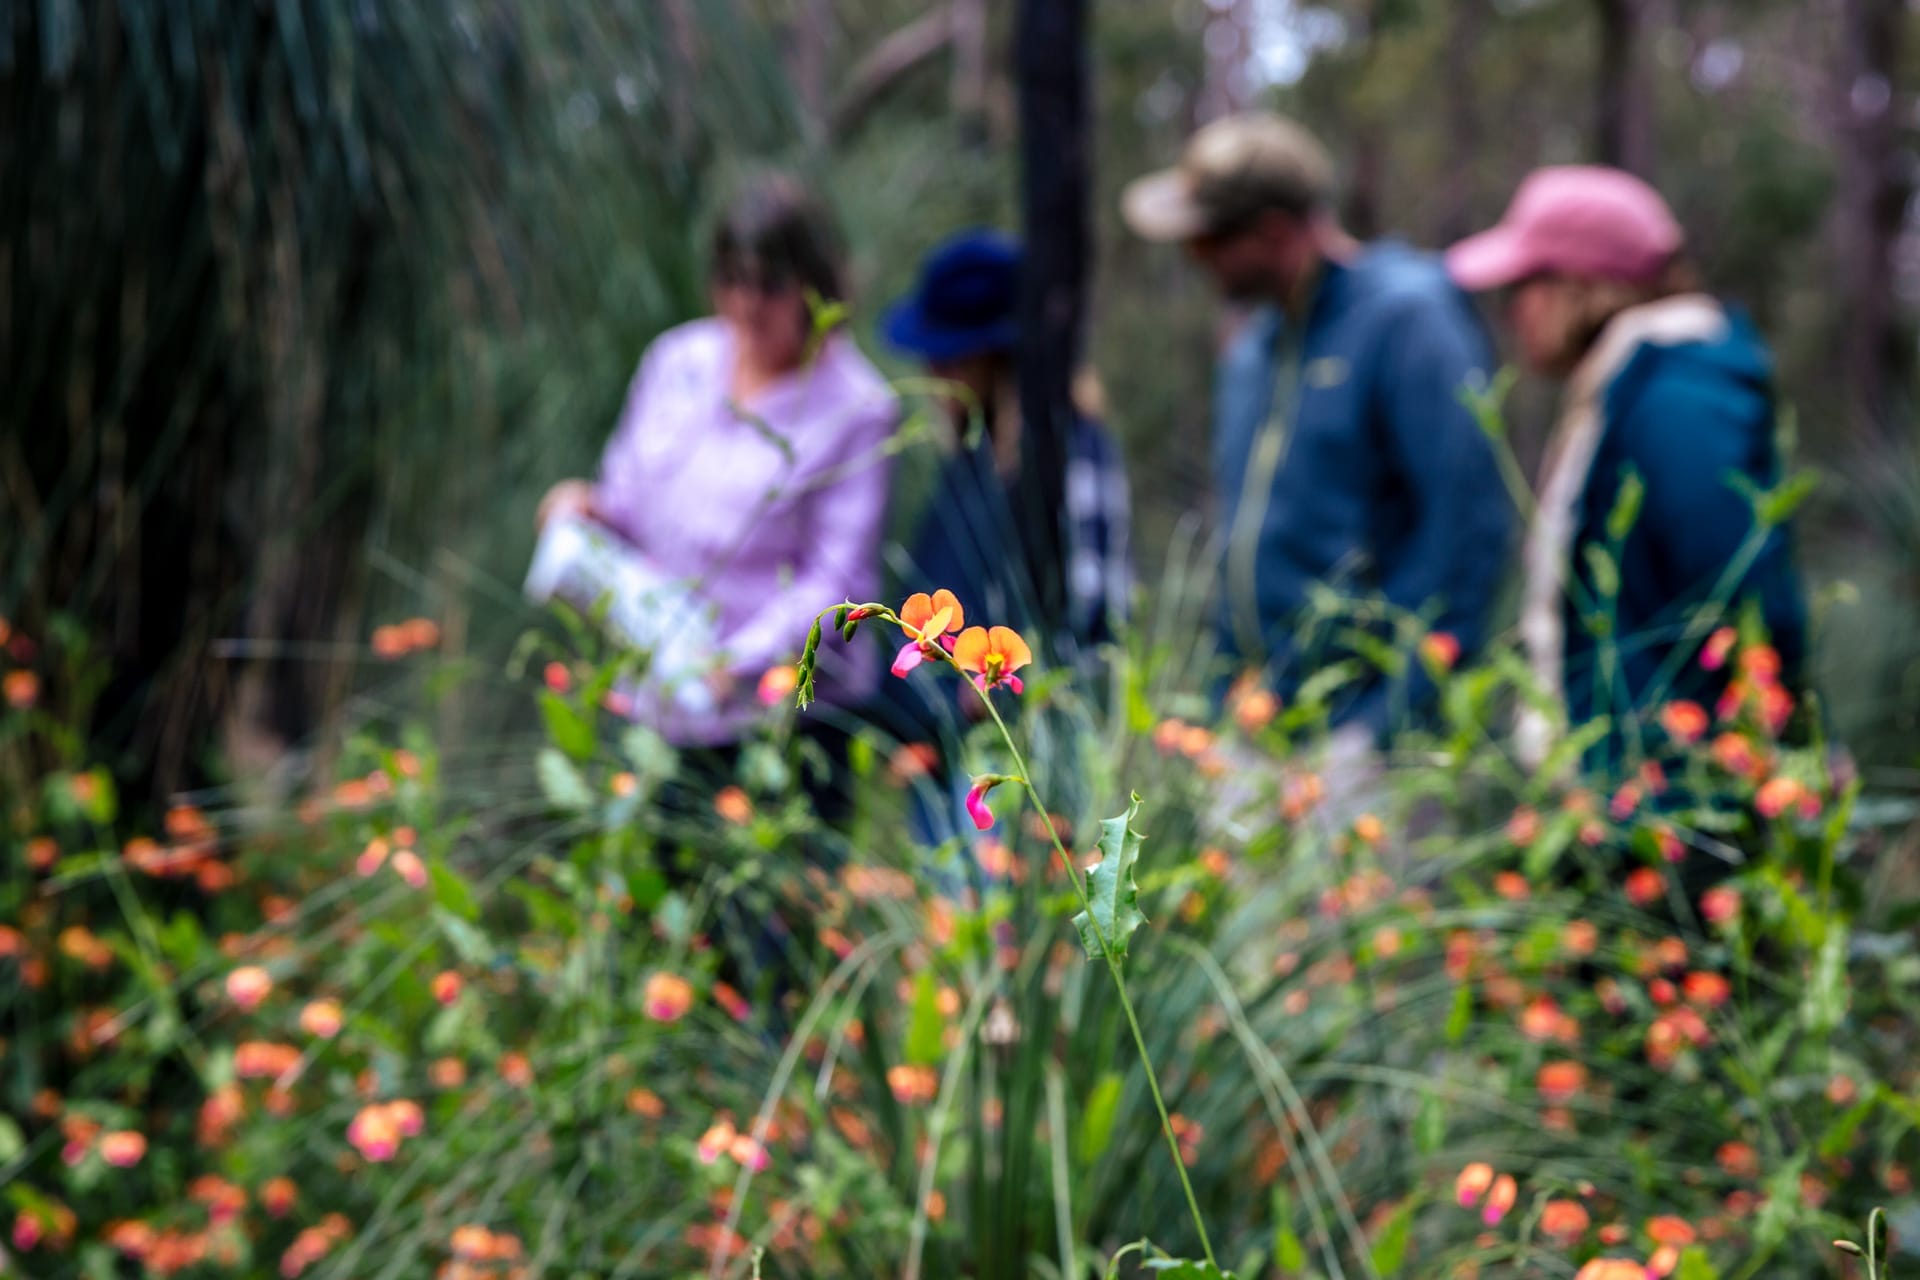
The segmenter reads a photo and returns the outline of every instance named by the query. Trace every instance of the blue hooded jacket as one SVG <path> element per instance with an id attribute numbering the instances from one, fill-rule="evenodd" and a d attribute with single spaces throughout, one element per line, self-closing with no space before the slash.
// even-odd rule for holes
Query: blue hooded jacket
<path id="1" fill-rule="evenodd" d="M 1487 615 L 1508 555 L 1514 512 L 1488 441 L 1461 396 L 1468 387 L 1484 387 L 1492 360 L 1487 337 L 1467 297 L 1448 279 L 1437 258 L 1391 243 L 1370 246 L 1349 264 L 1326 262 L 1303 326 L 1289 326 L 1277 306 L 1255 311 L 1222 358 L 1216 388 L 1212 468 L 1226 548 L 1218 631 L 1229 659 L 1261 665 L 1286 698 L 1313 672 L 1353 655 L 1346 624 L 1305 626 L 1311 596 L 1324 584 L 1345 597 L 1381 596 L 1393 607 L 1426 616 L 1431 629 L 1452 634 L 1469 655 L 1483 643 Z M 1333 724 L 1359 721 L 1383 741 L 1396 723 L 1430 702 L 1432 686 L 1415 660 L 1406 683 L 1370 678 L 1347 688 L 1330 707 Z"/>
<path id="2" fill-rule="evenodd" d="M 1785 524 L 1766 533 L 1744 574 L 1730 582 L 1727 611 L 1710 618 L 1695 616 L 1741 555 L 1756 527 L 1752 504 L 1729 477 L 1741 475 L 1763 490 L 1779 481 L 1771 361 L 1745 318 L 1730 314 L 1727 331 L 1715 341 L 1641 345 L 1608 385 L 1602 399 L 1604 426 L 1576 515 L 1572 568 L 1577 588 L 1562 607 L 1565 626 L 1564 679 L 1572 724 L 1681 697 L 1713 710 L 1731 672 L 1703 670 L 1696 656 L 1711 628 L 1734 622 L 1747 602 L 1755 603 L 1781 660 L 1788 688 L 1798 687 L 1806 653 L 1806 610 L 1792 563 L 1791 536 Z M 1618 550 L 1619 589 L 1611 630 L 1618 638 L 1618 668 L 1611 698 L 1601 687 L 1600 640 L 1581 616 L 1575 597 L 1595 598 L 1595 571 L 1584 548 L 1608 543 L 1607 522 L 1630 470 L 1645 484 L 1642 508 Z M 1610 747 L 1617 757 L 1619 726 Z"/>

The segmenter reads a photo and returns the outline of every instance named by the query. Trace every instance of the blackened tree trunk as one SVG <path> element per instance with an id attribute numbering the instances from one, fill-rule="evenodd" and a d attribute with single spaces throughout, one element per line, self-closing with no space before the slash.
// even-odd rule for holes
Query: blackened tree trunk
<path id="1" fill-rule="evenodd" d="M 1070 389 L 1080 350 L 1089 248 L 1089 127 L 1085 0 L 1022 0 L 1014 38 L 1019 89 L 1026 267 L 1020 305 L 1022 342 L 1020 357 L 1021 463 L 1016 502 L 1044 636 L 1060 631 L 1067 616 L 1064 510 L 1066 447 L 1075 413 Z"/>
<path id="2" fill-rule="evenodd" d="M 1840 155 L 1835 229 L 1844 297 L 1840 357 L 1853 429 L 1864 437 L 1884 434 L 1889 428 L 1889 395 L 1907 363 L 1899 337 L 1893 283 L 1893 255 L 1909 192 L 1901 173 L 1897 128 L 1899 96 L 1896 74 L 1901 54 L 1905 0 L 1843 0 L 1837 84 Z"/>
<path id="3" fill-rule="evenodd" d="M 1596 0 L 1601 32 L 1597 85 L 1596 151 L 1599 161 L 1651 179 L 1654 161 L 1652 88 L 1646 69 L 1646 34 L 1649 28 L 1647 0 Z"/>

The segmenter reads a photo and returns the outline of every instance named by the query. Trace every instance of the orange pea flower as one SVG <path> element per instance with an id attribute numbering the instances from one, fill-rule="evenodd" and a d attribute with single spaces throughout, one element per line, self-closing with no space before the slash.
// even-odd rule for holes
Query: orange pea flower
<path id="1" fill-rule="evenodd" d="M 1586 1209 L 1576 1200 L 1556 1199 L 1547 1202 L 1541 1209 L 1540 1228 L 1545 1235 L 1564 1245 L 1578 1239 L 1587 1232 L 1591 1219 Z"/>
<path id="2" fill-rule="evenodd" d="M 1696 702 L 1679 700 L 1664 705 L 1659 714 L 1660 723 L 1670 737 L 1684 745 L 1691 744 L 1699 740 L 1710 726 L 1708 712 Z"/>
<path id="3" fill-rule="evenodd" d="M 1456 1178 L 1455 1192 L 1457 1201 L 1463 1208 L 1475 1206 L 1492 1184 L 1495 1176 L 1492 1166 L 1484 1162 L 1474 1162 L 1465 1166 Z"/>
<path id="4" fill-rule="evenodd" d="M 910 641 L 898 652 L 891 666 L 893 675 L 904 677 L 927 657 L 935 656 L 929 649 L 934 644 L 943 642 L 948 632 L 958 632 L 964 623 L 964 610 L 952 592 L 943 588 L 930 595 L 916 592 L 901 607 L 898 617 Z"/>
<path id="5" fill-rule="evenodd" d="M 964 671 L 973 672 L 975 685 L 982 691 L 1004 684 L 1016 694 L 1022 692 L 1022 683 L 1014 673 L 1032 661 L 1032 652 L 1022 637 L 1010 628 L 995 625 L 991 630 L 979 627 L 968 628 L 958 636 L 953 650 L 955 659 Z"/>
<path id="6" fill-rule="evenodd" d="M 1645 1271 L 1641 1265 L 1629 1259 L 1621 1258 L 1594 1258 L 1585 1263 L 1576 1275 L 1575 1280 L 1646 1280 Z"/>
<path id="7" fill-rule="evenodd" d="M 303 1008 L 299 1018 L 299 1024 L 302 1030 L 321 1039 L 332 1039 L 340 1031 L 343 1021 L 343 1012 L 338 1002 L 330 999 L 312 1001 Z"/>
<path id="8" fill-rule="evenodd" d="M 127 1168 L 138 1164 L 147 1152 L 147 1139 L 137 1131 L 123 1130 L 106 1133 L 100 1140 L 100 1151 L 105 1163 L 118 1168 Z"/>
<path id="9" fill-rule="evenodd" d="M 226 981 L 226 989 L 229 996 L 242 1011 L 250 1012 L 260 1004 L 272 990 L 273 982 L 267 971 L 259 966 L 244 966 L 231 972 Z"/>
<path id="10" fill-rule="evenodd" d="M 1512 1208 L 1517 1199 L 1517 1181 L 1510 1174 L 1502 1174 L 1493 1183 L 1481 1212 L 1482 1221 L 1488 1226 L 1496 1226 Z"/>

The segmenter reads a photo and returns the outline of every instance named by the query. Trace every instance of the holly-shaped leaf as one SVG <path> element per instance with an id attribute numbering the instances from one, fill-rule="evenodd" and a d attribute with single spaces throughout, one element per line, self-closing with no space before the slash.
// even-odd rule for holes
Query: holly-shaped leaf
<path id="1" fill-rule="evenodd" d="M 1087 894 L 1093 911 L 1076 913 L 1074 920 L 1089 958 L 1102 958 L 1110 946 L 1114 959 L 1125 957 L 1129 938 L 1146 920 L 1138 909 L 1138 888 L 1133 875 L 1142 837 L 1131 825 L 1142 803 L 1135 793 L 1126 814 L 1102 821 L 1101 862 L 1087 874 Z"/>

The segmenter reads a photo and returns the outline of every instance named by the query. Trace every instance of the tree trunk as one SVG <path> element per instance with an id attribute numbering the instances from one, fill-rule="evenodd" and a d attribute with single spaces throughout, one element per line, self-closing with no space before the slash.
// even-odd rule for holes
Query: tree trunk
<path id="1" fill-rule="evenodd" d="M 1474 229 L 1475 176 L 1481 155 L 1483 133 L 1473 66 L 1485 29 L 1488 0 L 1452 0 L 1444 54 L 1448 92 L 1446 109 L 1448 164 L 1438 223 L 1442 243 L 1459 240 Z"/>
<path id="2" fill-rule="evenodd" d="M 1845 378 L 1848 414 L 1856 434 L 1866 438 L 1885 435 L 1890 427 L 1889 396 L 1907 362 L 1897 333 L 1893 257 L 1909 192 L 1900 172 L 1896 106 L 1899 101 L 1896 77 L 1904 25 L 1904 0 L 1843 0 L 1838 67 L 1839 177 L 1835 211 L 1843 300 L 1840 363 Z"/>
<path id="3" fill-rule="evenodd" d="M 1075 416 L 1070 389 L 1080 350 L 1089 246 L 1089 104 L 1086 41 L 1087 0 L 1022 0 L 1015 36 L 1015 57 L 1019 81 L 1026 269 L 1021 292 L 1020 406 L 1022 458 L 1016 499 L 1044 634 L 1060 631 L 1067 617 L 1064 511 L 1066 445 Z"/>
<path id="4" fill-rule="evenodd" d="M 1597 85 L 1596 153 L 1599 161 L 1651 179 L 1654 161 L 1652 95 L 1645 62 L 1648 0 L 1596 0 L 1601 32 Z"/>

